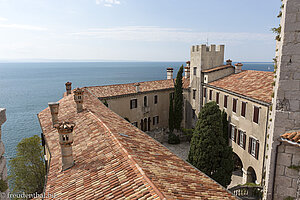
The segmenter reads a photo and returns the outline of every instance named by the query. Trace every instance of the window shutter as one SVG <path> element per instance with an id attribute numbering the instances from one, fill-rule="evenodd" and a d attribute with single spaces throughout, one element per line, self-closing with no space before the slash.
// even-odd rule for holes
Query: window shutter
<path id="1" fill-rule="evenodd" d="M 258 159 L 259 151 L 259 142 L 257 139 L 256 143 L 255 156 L 256 159 Z"/>
<path id="2" fill-rule="evenodd" d="M 219 104 L 219 93 L 216 93 L 216 103 Z"/>
<path id="3" fill-rule="evenodd" d="M 248 150 L 249 154 L 251 154 L 252 140 L 251 136 L 250 138 L 249 136 L 249 143 Z"/>
<path id="4" fill-rule="evenodd" d="M 130 100 L 130 109 L 132 109 L 132 100 Z"/>
<path id="5" fill-rule="evenodd" d="M 237 139 L 237 144 L 240 145 L 240 132 L 241 134 L 240 130 L 238 130 Z"/>
<path id="6" fill-rule="evenodd" d="M 246 134 L 244 132 L 243 137 L 244 137 L 243 140 L 243 147 L 245 150 L 246 146 Z"/>
<path id="7" fill-rule="evenodd" d="M 233 125 L 229 124 L 229 128 L 228 135 L 229 133 L 228 137 L 231 139 L 232 130 L 232 126 Z"/>
<path id="8" fill-rule="evenodd" d="M 253 121 L 256 123 L 258 123 L 259 117 L 259 108 L 255 106 L 254 107 L 254 112 Z"/>
<path id="9" fill-rule="evenodd" d="M 206 99 L 206 88 L 203 88 L 203 95 Z"/>
<path id="10" fill-rule="evenodd" d="M 236 142 L 237 134 L 237 129 L 235 127 L 234 132 L 234 142 Z"/>
<path id="11" fill-rule="evenodd" d="M 227 102 L 228 96 L 224 95 L 224 107 L 227 108 Z"/>

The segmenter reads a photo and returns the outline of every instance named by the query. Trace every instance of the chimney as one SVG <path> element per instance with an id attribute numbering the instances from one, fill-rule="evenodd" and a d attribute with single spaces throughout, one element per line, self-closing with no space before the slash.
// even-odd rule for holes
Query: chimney
<path id="1" fill-rule="evenodd" d="M 83 111 L 83 97 L 84 97 L 83 95 L 84 91 L 82 89 L 78 88 L 74 90 L 74 99 L 76 103 L 77 111 L 78 113 Z"/>
<path id="2" fill-rule="evenodd" d="M 71 168 L 74 164 L 72 149 L 73 137 L 73 129 L 75 126 L 75 124 L 67 122 L 63 122 L 56 125 L 55 127 L 58 131 L 59 135 L 59 143 L 61 147 L 62 165 L 62 170 L 65 170 Z"/>
<path id="3" fill-rule="evenodd" d="M 236 74 L 241 72 L 242 70 L 242 68 L 243 64 L 241 63 L 236 63 L 235 66 L 235 72 Z"/>
<path id="4" fill-rule="evenodd" d="M 228 59 L 227 61 L 226 59 L 226 65 L 232 65 L 232 60 Z"/>
<path id="5" fill-rule="evenodd" d="M 71 94 L 71 92 L 72 86 L 71 88 L 72 83 L 71 82 L 67 82 L 65 83 L 66 89 L 66 91 L 67 95 Z"/>
<path id="6" fill-rule="evenodd" d="M 140 91 L 140 83 L 135 83 L 134 85 L 136 88 L 136 92 L 139 93 Z"/>
<path id="7" fill-rule="evenodd" d="M 59 103 L 57 102 L 49 102 L 48 104 L 49 106 L 52 118 L 52 123 L 53 127 L 54 125 L 59 123 L 58 117 L 59 107 Z"/>
<path id="8" fill-rule="evenodd" d="M 173 68 L 169 67 L 168 69 L 167 67 L 167 79 L 173 79 Z"/>
<path id="9" fill-rule="evenodd" d="M 190 77 L 190 61 L 187 61 L 186 63 L 186 67 L 184 69 L 185 73 L 185 77 L 186 79 Z"/>

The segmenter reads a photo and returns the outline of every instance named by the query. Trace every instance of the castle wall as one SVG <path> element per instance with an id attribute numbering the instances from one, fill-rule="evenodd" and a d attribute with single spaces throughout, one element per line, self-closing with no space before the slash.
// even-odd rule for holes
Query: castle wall
<path id="1" fill-rule="evenodd" d="M 300 4 L 299 0 L 283 0 L 282 3 L 284 6 L 282 10 L 282 15 L 280 24 L 281 26 L 281 35 L 280 33 L 281 40 L 277 42 L 276 49 L 277 69 L 276 76 L 277 76 L 274 89 L 274 97 L 272 101 L 273 107 L 274 108 L 271 114 L 272 122 L 269 131 L 269 138 L 268 143 L 270 147 L 267 151 L 268 158 L 266 161 L 266 174 L 264 199 L 272 199 L 273 193 L 276 188 L 273 188 L 274 176 L 276 157 L 276 149 L 279 144 L 278 140 L 280 136 L 287 131 L 300 129 L 300 54 Z M 282 191 L 275 191 L 275 193 L 280 192 L 286 193 L 283 189 Z"/>
<path id="2" fill-rule="evenodd" d="M 7 179 L 7 175 L 6 158 L 4 156 L 5 148 L 3 143 L 1 139 L 2 133 L 1 126 L 5 123 L 6 119 L 6 110 L 4 108 L 0 108 L 0 177 L 1 179 L 6 181 Z M 1 195 L 2 198 L 0 199 L 9 199 L 4 197 L 7 196 L 8 192 L 8 189 L 5 193 L 7 194 L 5 195 Z"/>
<path id="3" fill-rule="evenodd" d="M 245 148 L 241 147 L 238 143 L 230 138 L 229 142 L 232 147 L 234 152 L 238 155 L 242 162 L 243 166 L 243 179 L 244 179 L 243 183 L 247 183 L 247 170 L 251 167 L 253 168 L 256 174 L 257 179 L 257 183 L 261 183 L 263 175 L 262 170 L 263 172 L 264 155 L 266 135 L 268 116 L 268 106 L 266 105 L 259 104 L 243 97 L 230 94 L 226 92 L 206 86 L 203 87 L 207 89 L 206 99 L 204 96 L 203 98 L 203 102 L 207 103 L 211 101 L 216 101 L 216 93 L 219 92 L 219 108 L 227 113 L 229 124 L 236 126 L 237 129 L 245 132 L 246 136 Z M 249 137 L 256 138 L 259 142 L 259 153 L 258 160 L 252 155 L 248 152 L 249 145 Z M 253 122 L 253 118 L 254 106 L 259 107 L 259 119 L 258 123 Z M 246 112 L 245 117 L 241 116 L 241 112 L 242 102 L 246 102 Z M 233 103 L 233 98 L 237 99 L 236 113 L 232 111 Z M 228 95 L 227 102 L 227 108 L 224 107 L 224 97 Z M 209 91 L 212 90 L 212 100 L 209 100 Z M 230 137 L 230 132 L 228 136 Z"/>

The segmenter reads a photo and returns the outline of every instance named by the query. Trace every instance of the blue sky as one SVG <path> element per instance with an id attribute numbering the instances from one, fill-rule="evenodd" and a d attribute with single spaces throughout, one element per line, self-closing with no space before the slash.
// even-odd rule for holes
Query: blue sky
<path id="1" fill-rule="evenodd" d="M 189 59 L 190 45 L 202 44 L 206 43 L 208 38 L 208 44 L 225 44 L 225 58 L 230 58 L 234 61 L 271 61 L 275 54 L 275 45 L 274 34 L 269 30 L 279 24 L 277 17 L 281 4 L 281 0 L 171 0 L 0 0 L 0 60 L 54 59 L 91 60 L 125 60 L 148 61 L 184 61 Z"/>

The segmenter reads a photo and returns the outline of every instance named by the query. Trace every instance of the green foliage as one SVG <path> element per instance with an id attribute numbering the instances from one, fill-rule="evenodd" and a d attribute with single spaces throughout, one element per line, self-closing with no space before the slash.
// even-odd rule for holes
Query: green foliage
<path id="1" fill-rule="evenodd" d="M 275 81 L 273 81 L 272 84 L 272 86 L 275 86 Z"/>
<path id="2" fill-rule="evenodd" d="M 107 107 L 108 107 L 108 103 L 107 100 L 105 100 L 101 102 L 106 106 Z"/>
<path id="3" fill-rule="evenodd" d="M 8 188 L 8 186 L 7 182 L 1 179 L 0 180 L 0 192 L 5 192 Z"/>
<path id="4" fill-rule="evenodd" d="M 193 131 L 195 130 L 192 129 L 188 129 L 182 128 L 182 133 L 183 131 L 184 135 L 186 135 L 188 141 L 190 142 L 193 135 Z"/>
<path id="5" fill-rule="evenodd" d="M 292 169 L 299 171 L 300 170 L 300 166 L 298 165 L 292 165 L 287 168 Z"/>
<path id="6" fill-rule="evenodd" d="M 181 130 L 181 123 L 183 119 L 183 94 L 182 83 L 183 65 L 182 65 L 179 70 L 177 74 L 175 86 L 174 99 L 174 128 L 177 130 Z"/>
<path id="7" fill-rule="evenodd" d="M 228 125 L 227 114 L 224 109 L 221 114 L 222 121 L 223 131 L 223 136 L 226 142 L 228 142 L 229 137 L 228 136 L 229 132 L 228 134 Z"/>
<path id="8" fill-rule="evenodd" d="M 224 137 L 221 112 L 218 106 L 215 102 L 209 102 L 204 106 L 199 114 L 199 118 L 196 125 L 191 142 L 190 151 L 189 150 L 188 161 L 190 163 L 203 172 L 225 187 L 231 183 L 231 177 L 234 165 L 233 160 L 233 155 L 232 148 L 228 146 L 226 141 Z"/>
<path id="9" fill-rule="evenodd" d="M 282 11 L 280 11 L 277 17 L 280 18 L 282 17 Z"/>
<path id="10" fill-rule="evenodd" d="M 294 200 L 296 199 L 290 196 L 287 197 L 283 200 Z"/>
<path id="11" fill-rule="evenodd" d="M 270 29 L 274 32 L 272 33 L 275 33 L 279 35 L 281 32 L 281 26 L 280 24 L 278 28 L 274 28 Z"/>
<path id="12" fill-rule="evenodd" d="M 174 102 L 172 95 L 173 94 L 170 94 L 169 99 L 170 99 L 169 108 L 169 129 L 170 133 L 173 133 L 174 127 L 174 109 L 173 100 Z"/>
<path id="13" fill-rule="evenodd" d="M 45 167 L 43 159 L 43 155 L 40 136 L 34 135 L 33 137 L 25 138 L 21 140 L 21 141 L 17 146 L 17 152 L 16 157 L 10 160 L 9 163 L 11 170 L 11 174 L 9 178 L 12 184 L 11 183 L 12 189 L 11 187 L 12 193 L 21 193 L 32 194 L 36 192 L 42 194 L 45 180 Z"/>
<path id="14" fill-rule="evenodd" d="M 179 144 L 180 142 L 179 136 L 176 135 L 172 132 L 170 132 L 168 136 L 168 143 L 171 144 Z"/>

